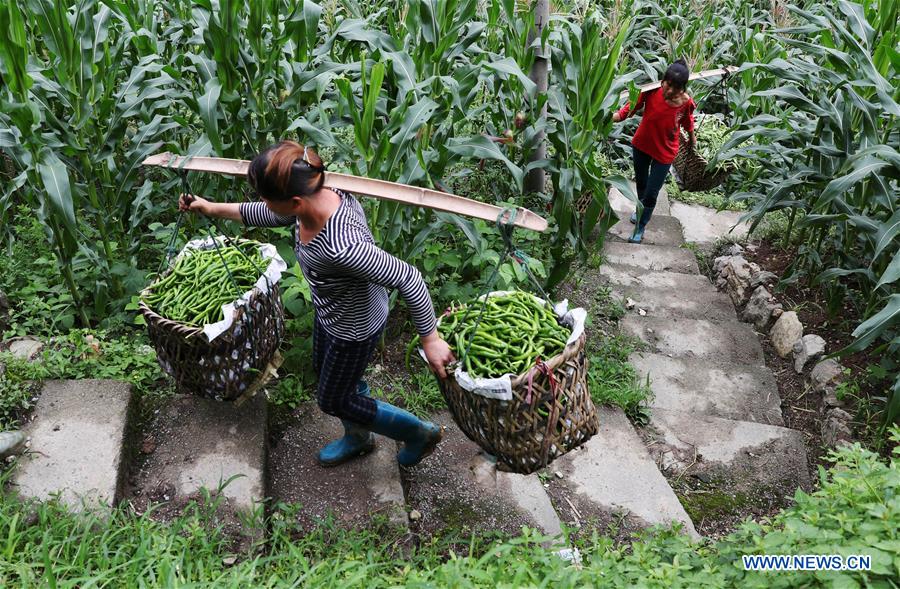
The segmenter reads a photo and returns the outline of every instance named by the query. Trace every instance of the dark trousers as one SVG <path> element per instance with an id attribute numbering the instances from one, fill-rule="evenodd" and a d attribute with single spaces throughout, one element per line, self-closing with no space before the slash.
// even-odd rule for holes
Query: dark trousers
<path id="1" fill-rule="evenodd" d="M 327 414 L 362 425 L 372 424 L 376 413 L 376 403 L 372 398 L 358 394 L 358 385 L 379 342 L 383 328 L 366 340 L 360 341 L 343 340 L 328 334 L 316 318 L 314 326 L 313 345 L 314 367 L 318 376 L 317 401 L 320 408 Z"/>
<path id="2" fill-rule="evenodd" d="M 643 229 L 649 221 L 657 202 L 658 195 L 665 181 L 671 165 L 660 163 L 644 152 L 633 146 L 633 157 L 637 195 L 644 208 L 638 227 Z"/>

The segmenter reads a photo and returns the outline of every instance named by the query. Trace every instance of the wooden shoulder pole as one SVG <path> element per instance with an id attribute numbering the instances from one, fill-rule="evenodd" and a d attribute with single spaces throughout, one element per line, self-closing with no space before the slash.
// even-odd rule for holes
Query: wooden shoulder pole
<path id="1" fill-rule="evenodd" d="M 493 205 L 439 191 L 397 183 L 331 172 L 326 172 L 325 185 L 357 194 L 362 194 L 385 200 L 492 221 L 496 221 L 504 209 Z M 246 176 L 250 161 L 209 157 L 196 157 L 186 158 L 166 152 L 149 156 L 141 165 L 163 167 L 177 170 L 198 171 L 242 177 Z M 549 227 L 545 218 L 519 206 L 513 224 L 518 227 L 543 232 Z"/>
<path id="2" fill-rule="evenodd" d="M 719 76 L 733 73 L 738 71 L 738 66 L 727 66 L 727 67 L 716 69 L 706 70 L 694 73 L 689 76 L 689 81 Z M 645 92 L 661 87 L 661 81 L 658 81 L 646 84 L 639 87 L 639 92 Z M 625 91 L 620 94 L 620 100 L 628 96 L 628 91 Z"/>

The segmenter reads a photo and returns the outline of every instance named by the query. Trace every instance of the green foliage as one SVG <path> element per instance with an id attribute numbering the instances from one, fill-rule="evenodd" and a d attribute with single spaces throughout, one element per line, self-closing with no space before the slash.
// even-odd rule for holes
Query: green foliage
<path id="1" fill-rule="evenodd" d="M 376 381 L 380 384 L 374 385 L 374 395 L 394 404 L 398 404 L 414 414 L 420 416 L 426 416 L 438 410 L 444 409 L 446 405 L 435 376 L 428 368 L 423 366 L 420 362 L 416 362 L 417 370 L 411 370 L 409 378 L 396 378 L 381 372 L 372 378 L 372 382 Z"/>
<path id="2" fill-rule="evenodd" d="M 269 402 L 279 407 L 284 407 L 288 409 L 295 409 L 301 404 L 310 401 L 314 398 L 314 384 L 308 381 L 303 378 L 303 371 L 300 375 L 294 374 L 289 374 L 275 383 L 267 387 L 267 397 Z"/>
<path id="3" fill-rule="evenodd" d="M 608 336 L 604 335 L 597 344 L 593 345 L 588 357 L 589 364 L 588 379 L 588 386 L 595 403 L 620 407 L 633 422 L 643 424 L 649 420 L 649 403 L 652 398 L 649 381 L 642 382 L 633 366 L 628 362 L 628 357 L 631 353 L 640 349 L 637 342 L 627 336 L 619 335 Z"/>
<path id="4" fill-rule="evenodd" d="M 635 369 L 629 362 L 629 357 L 633 352 L 641 350 L 643 345 L 639 340 L 616 332 L 615 328 L 607 329 L 607 325 L 612 325 L 625 315 L 625 309 L 621 302 L 613 298 L 608 288 L 602 287 L 597 292 L 590 316 L 600 321 L 588 343 L 588 386 L 595 403 L 620 407 L 633 422 L 643 424 L 647 422 L 650 416 L 649 403 L 652 398 L 649 380 L 642 382 Z"/>
<path id="5" fill-rule="evenodd" d="M 169 392 L 164 375 L 158 365 L 155 352 L 144 334 L 133 334 L 118 336 L 99 331 L 74 329 L 63 336 L 52 338 L 37 359 L 32 362 L 14 359 L 10 354 L 0 354 L 0 362 L 6 366 L 5 373 L 0 374 L 0 430 L 17 425 L 18 420 L 31 405 L 35 388 L 32 382 L 50 379 L 113 379 L 131 383 L 138 395 L 150 394 L 163 395 Z"/>
<path id="6" fill-rule="evenodd" d="M 596 535 L 575 540 L 585 562 L 576 568 L 541 544 L 545 539 L 527 529 L 518 537 L 497 541 L 476 536 L 461 539 L 451 529 L 445 537 L 402 551 L 399 545 L 404 533 L 378 522 L 366 529 L 341 530 L 328 521 L 308 533 L 296 529 L 296 506 L 276 505 L 264 523 L 259 511 L 243 525 L 251 531 L 265 524 L 269 539 L 251 541 L 245 553 L 234 553 L 232 538 L 213 514 L 215 503 L 194 504 L 185 514 L 168 523 L 155 522 L 151 513 L 140 515 L 123 506 L 106 515 L 70 514 L 53 502 L 30 506 L 5 493 L 0 501 L 0 537 L 4 538 L 4 558 L 0 560 L 0 585 L 17 587 L 86 585 L 232 587 L 278 587 L 300 585 L 328 587 L 520 587 L 547 584 L 566 587 L 596 586 L 665 588 L 676 587 L 822 587 L 845 586 L 892 587 L 900 573 L 900 494 L 900 450 L 887 463 L 856 445 L 832 453 L 836 468 L 829 473 L 822 472 L 820 489 L 810 494 L 797 491 L 794 505 L 764 522 L 745 521 L 738 531 L 715 543 L 694 543 L 684 534 L 663 530 L 644 534 L 633 542 L 616 545 L 611 539 Z M 744 554 L 863 554 L 872 556 L 871 572 L 801 572 L 761 573 L 744 571 L 741 558 Z M 894 442 L 900 442 L 900 431 L 894 429 Z"/>
<path id="7" fill-rule="evenodd" d="M 897 323 L 900 318 L 900 296 L 894 294 L 900 274 L 900 199 L 900 117 L 899 62 L 896 58 L 899 4 L 894 0 L 882 0 L 859 4 L 842 0 L 834 4 L 810 3 L 807 8 L 787 5 L 795 24 L 767 35 L 772 57 L 744 67 L 741 77 L 754 92 L 739 109 L 740 125 L 724 148 L 724 157 L 755 159 L 760 167 L 746 178 L 747 190 L 734 198 L 747 201 L 754 228 L 772 211 L 789 210 L 788 236 L 798 228 L 801 246 L 788 272 L 788 280 L 806 279 L 825 288 L 831 310 L 842 309 L 849 299 L 862 307 L 864 322 L 852 333 L 857 339 L 845 352 L 870 348 L 873 354 L 900 357 Z M 900 396 L 894 395 L 888 400 L 888 421 L 900 418 Z M 900 373 L 896 374 L 895 390 L 900 390 Z"/>

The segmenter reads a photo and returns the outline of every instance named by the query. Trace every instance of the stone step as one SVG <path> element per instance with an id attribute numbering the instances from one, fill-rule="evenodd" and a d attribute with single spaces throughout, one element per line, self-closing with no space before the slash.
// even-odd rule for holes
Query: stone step
<path id="1" fill-rule="evenodd" d="M 688 534 L 697 537 L 693 524 L 624 413 L 620 409 L 600 408 L 600 431 L 581 448 L 571 451 L 554 461 L 548 468 L 561 474 L 563 478 L 550 484 L 566 488 L 561 492 L 551 493 L 552 496 L 567 499 L 564 504 L 557 503 L 557 511 L 569 512 L 569 502 L 585 518 L 596 517 L 602 520 L 612 514 L 624 512 L 630 521 L 642 526 L 680 522 Z"/>
<path id="2" fill-rule="evenodd" d="M 23 497 L 46 500 L 58 493 L 61 501 L 74 510 L 115 504 L 121 498 L 126 468 L 126 435 L 133 397 L 130 384 L 107 380 L 46 381 L 34 411 L 34 419 L 23 430 L 30 439 L 30 448 L 18 463 L 12 479 L 13 485 Z"/>
<path id="3" fill-rule="evenodd" d="M 673 217 L 654 213 L 646 228 L 641 244 L 630 244 L 637 245 L 678 246 L 684 243 L 681 224 L 678 220 Z M 619 220 L 610 228 L 608 235 L 627 241 L 632 236 L 635 226 L 629 222 L 630 213 L 622 212 Z"/>
<path id="4" fill-rule="evenodd" d="M 714 286 L 707 277 L 697 274 L 688 274 L 677 272 L 671 272 L 662 270 L 656 271 L 643 268 L 612 263 L 605 263 L 596 270 L 597 274 L 602 277 L 610 284 L 628 287 L 642 287 L 662 289 L 668 289 L 674 292 L 707 288 L 715 290 Z"/>
<path id="5" fill-rule="evenodd" d="M 689 474 L 707 482 L 714 482 L 719 492 L 739 493 L 755 500 L 783 502 L 799 487 L 809 490 L 810 482 L 805 444 L 802 432 L 778 426 L 657 408 L 653 410 L 650 425 L 654 431 L 651 452 L 662 468 L 670 474 L 680 475 Z"/>
<path id="6" fill-rule="evenodd" d="M 603 262 L 655 271 L 667 271 L 686 274 L 699 274 L 699 269 L 695 255 L 687 249 L 676 247 L 657 246 L 642 244 L 632 244 L 608 239 L 603 246 L 602 255 Z"/>
<path id="7" fill-rule="evenodd" d="M 783 421 L 776 379 L 768 368 L 719 362 L 713 362 L 709 359 L 671 358 L 665 355 L 649 353 L 636 353 L 629 356 L 629 361 L 636 369 L 642 380 L 649 377 L 654 397 L 650 406 L 655 409 L 675 410 L 698 415 L 704 415 L 776 425 L 783 425 Z"/>
<path id="8" fill-rule="evenodd" d="M 307 529 L 314 527 L 317 521 L 333 515 L 339 524 L 350 528 L 364 524 L 374 514 L 384 515 L 395 526 L 406 528 L 408 523 L 400 472 L 396 457 L 397 445 L 393 439 L 375 435 L 376 448 L 372 453 L 333 467 L 322 467 L 317 460 L 317 452 L 326 444 L 343 436 L 343 428 L 339 420 L 322 412 L 315 403 L 305 403 L 295 410 L 288 428 L 272 449 L 269 462 L 270 466 L 271 495 L 275 500 L 303 505 L 297 516 L 300 524 Z"/>
<path id="9" fill-rule="evenodd" d="M 707 207 L 677 202 L 673 202 L 671 208 L 671 215 L 679 220 L 683 227 L 683 234 L 685 241 L 703 246 L 710 246 L 720 239 L 726 238 L 735 240 L 745 238 L 749 230 L 749 223 L 740 223 L 740 218 L 745 213 L 733 211 L 720 211 Z"/>
<path id="10" fill-rule="evenodd" d="M 239 407 L 233 403 L 213 400 L 191 395 L 177 395 L 161 408 L 154 422 L 145 433 L 142 450 L 146 457 L 139 470 L 132 475 L 132 483 L 145 499 L 155 502 L 172 502 L 173 506 L 184 505 L 187 501 L 202 498 L 202 488 L 214 493 L 220 489 L 230 511 L 251 511 L 266 498 L 267 403 L 264 395 L 258 394 Z"/>
<path id="11" fill-rule="evenodd" d="M 613 187 L 608 191 L 608 196 L 610 204 L 614 210 L 620 213 L 627 212 L 629 216 L 635 209 L 635 203 L 626 197 L 617 189 Z M 670 215 L 670 201 L 665 186 L 660 191 L 657 200 L 656 206 L 654 212 L 663 215 Z M 630 182 L 632 189 L 636 191 L 635 182 Z"/>
<path id="12" fill-rule="evenodd" d="M 676 357 L 689 357 L 751 365 L 764 366 L 764 358 L 762 348 L 752 328 L 747 324 L 734 321 L 713 321 L 680 318 L 642 317 L 636 314 L 631 314 L 624 317 L 619 324 L 622 331 L 647 343 L 653 351 Z"/>
<path id="13" fill-rule="evenodd" d="M 493 458 L 487 455 L 459 429 L 448 412 L 444 411 L 430 417 L 432 421 L 445 427 L 444 436 L 432 455 L 417 466 L 404 472 L 408 490 L 407 504 L 422 517 L 411 523 L 420 532 L 435 532 L 448 528 L 487 532 L 496 530 L 518 535 L 522 526 L 532 527 L 551 537 L 560 536 L 562 532 L 560 520 L 537 474 L 523 475 L 499 471 Z"/>
<path id="14" fill-rule="evenodd" d="M 626 312 L 639 314 L 643 310 L 647 317 L 675 317 L 724 321 L 738 321 L 731 299 L 726 295 L 718 291 L 711 285 L 707 284 L 699 288 L 682 289 L 677 291 L 670 288 L 651 288 L 647 287 L 610 285 L 611 294 L 627 303 L 629 298 L 634 304 L 634 308 Z"/>

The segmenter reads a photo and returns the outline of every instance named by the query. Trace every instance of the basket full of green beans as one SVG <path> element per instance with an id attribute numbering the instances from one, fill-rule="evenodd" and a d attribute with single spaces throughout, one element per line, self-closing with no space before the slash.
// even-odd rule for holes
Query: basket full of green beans
<path id="1" fill-rule="evenodd" d="M 599 430 L 598 417 L 587 386 L 587 360 L 584 349 L 584 334 L 569 343 L 573 331 L 547 302 L 527 292 L 514 291 L 486 294 L 486 300 L 479 299 L 451 309 L 440 318 L 438 329 L 457 357 L 459 365 L 450 371 L 446 379 L 439 379 L 441 391 L 456 422 L 464 433 L 486 451 L 497 457 L 499 464 L 512 471 L 527 474 L 545 466 L 557 457 L 583 444 Z M 507 378 L 512 398 L 507 400 L 480 393 L 482 385 L 488 388 L 494 383 L 504 383 Z"/>
<path id="2" fill-rule="evenodd" d="M 173 265 L 143 290 L 139 307 L 147 324 L 150 337 L 162 369 L 173 377 L 179 392 L 224 400 L 237 399 L 256 385 L 278 350 L 283 332 L 284 316 L 277 280 L 265 279 L 266 289 L 256 285 L 274 259 L 263 255 L 262 251 L 275 252 L 274 247 L 248 240 L 205 239 L 191 242 L 176 258 Z M 213 324 L 225 325 L 224 330 L 211 339 L 203 329 Z M 229 312 L 230 324 L 226 322 L 223 308 L 230 303 L 235 305 Z"/>

